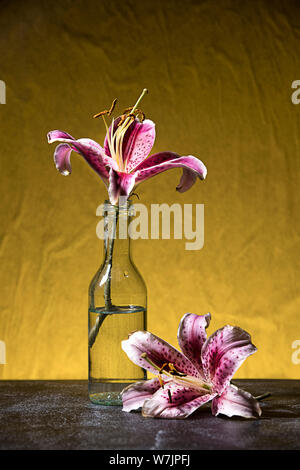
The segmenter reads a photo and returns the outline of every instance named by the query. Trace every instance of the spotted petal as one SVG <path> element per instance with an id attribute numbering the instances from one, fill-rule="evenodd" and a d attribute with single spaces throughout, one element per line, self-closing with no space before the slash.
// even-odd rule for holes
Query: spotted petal
<path id="1" fill-rule="evenodd" d="M 188 313 L 183 316 L 179 325 L 177 336 L 179 345 L 181 349 L 184 354 L 195 366 L 203 378 L 204 376 L 201 358 L 201 353 L 202 347 L 207 338 L 206 329 L 210 325 L 211 316 L 209 313 L 206 315 L 199 315 Z"/>
<path id="2" fill-rule="evenodd" d="M 152 121 L 147 119 L 140 123 L 136 118 L 127 131 L 125 136 L 124 149 L 124 160 L 126 163 L 126 171 L 129 173 L 134 169 L 143 161 L 147 158 L 153 146 L 155 139 L 155 125 Z"/>
<path id="3" fill-rule="evenodd" d="M 238 388 L 233 385 L 229 385 L 222 394 L 222 395 L 214 398 L 212 404 L 212 412 L 214 415 L 223 414 L 229 417 L 235 416 L 239 416 L 247 418 L 252 418 L 260 416 L 262 413 L 258 402 L 250 393 Z"/>
<path id="4" fill-rule="evenodd" d="M 126 172 L 129 173 L 139 165 L 143 161 L 147 158 L 153 146 L 155 139 L 155 125 L 152 121 L 147 119 L 140 123 L 136 118 L 129 126 L 124 135 L 122 142 L 122 147 L 121 151 L 123 162 L 126 166 Z M 120 122 L 121 117 L 117 117 L 110 127 L 104 141 L 104 150 L 107 155 L 111 156 L 110 147 L 108 141 L 116 132 Z"/>
<path id="5" fill-rule="evenodd" d="M 220 394 L 225 390 L 237 369 L 239 368 L 246 358 L 256 352 L 256 347 L 252 344 L 250 335 L 241 328 L 228 325 L 218 330 L 207 339 L 203 346 L 201 356 L 203 368 L 207 381 L 213 384 L 213 390 Z"/>
<path id="6" fill-rule="evenodd" d="M 178 371 L 194 377 L 199 377 L 199 374 L 197 370 L 190 360 L 168 343 L 147 331 L 137 331 L 130 335 L 127 340 L 122 341 L 122 348 L 126 353 L 131 361 L 142 368 L 146 369 L 152 373 L 157 374 L 157 368 L 159 369 L 166 363 L 172 363 Z M 149 359 L 155 364 L 156 368 L 151 365 L 142 354 L 146 353 L 148 359 Z"/>
<path id="7" fill-rule="evenodd" d="M 202 394 L 197 390 L 189 387 L 180 386 L 173 382 L 169 382 L 164 387 L 159 389 L 150 399 L 146 399 L 143 405 L 142 414 L 145 417 L 160 418 L 173 418 L 182 419 L 186 418 L 204 404 L 210 401 L 215 396 L 208 393 Z"/>
<path id="8" fill-rule="evenodd" d="M 146 159 L 141 162 L 135 169 L 135 171 L 144 170 L 154 167 L 163 163 L 167 163 L 168 162 L 179 158 L 181 156 L 173 152 L 168 151 L 164 152 L 161 152 L 154 154 L 150 156 Z"/>
<path id="9" fill-rule="evenodd" d="M 160 384 L 159 379 L 155 378 L 142 382 L 138 382 L 131 384 L 123 390 L 121 394 L 122 398 L 123 406 L 123 411 L 129 412 L 133 410 L 137 410 L 143 406 L 145 400 L 151 398 L 154 393 L 160 388 Z"/>

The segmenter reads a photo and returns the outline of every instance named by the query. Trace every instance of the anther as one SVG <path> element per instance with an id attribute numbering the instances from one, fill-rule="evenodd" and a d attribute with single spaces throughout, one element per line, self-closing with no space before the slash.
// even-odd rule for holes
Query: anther
<path id="1" fill-rule="evenodd" d="M 114 109 L 117 101 L 117 99 L 114 99 L 110 109 L 108 112 L 109 117 L 110 116 Z"/>
<path id="2" fill-rule="evenodd" d="M 164 383 L 160 375 L 158 375 L 158 379 L 161 387 L 164 388 Z"/>
<path id="3" fill-rule="evenodd" d="M 143 122 L 145 119 L 145 113 L 144 113 L 139 109 L 136 108 L 133 112 L 133 107 L 130 107 L 125 109 L 124 108 L 123 115 L 127 115 L 125 116 L 130 117 L 138 118 L 140 122 Z M 121 124 L 120 122 L 119 124 Z"/>
<path id="4" fill-rule="evenodd" d="M 143 122 L 145 119 L 145 115 L 142 111 L 138 111 L 136 115 L 136 117 L 140 120 L 138 121 Z"/>
<path id="5" fill-rule="evenodd" d="M 105 110 L 101 112 L 94 115 L 93 118 L 97 118 L 101 116 L 107 115 L 110 116 L 114 109 L 117 101 L 117 99 L 114 99 L 112 104 L 109 110 Z"/>
<path id="6" fill-rule="evenodd" d="M 117 127 L 119 127 L 123 124 L 125 120 L 129 118 L 131 121 L 132 117 L 134 121 L 135 117 L 135 115 L 131 114 L 128 115 L 124 114 L 120 116 L 122 117 L 121 118 L 117 125 Z"/>
<path id="7" fill-rule="evenodd" d="M 120 119 L 120 120 L 117 125 L 117 127 L 118 127 L 123 124 L 123 123 L 125 120 L 126 116 L 123 114 Z"/>
<path id="8" fill-rule="evenodd" d="M 94 115 L 93 118 L 97 118 L 101 116 L 103 116 L 109 113 L 109 110 L 105 110 L 101 112 Z"/>
<path id="9" fill-rule="evenodd" d="M 177 371 L 177 370 L 174 365 L 173 363 L 169 363 L 168 366 L 170 370 L 170 374 L 184 377 L 184 376 L 188 375 L 187 374 Z"/>
<path id="10" fill-rule="evenodd" d="M 168 390 L 169 403 L 172 403 L 172 398 L 170 390 L 168 389 Z"/>

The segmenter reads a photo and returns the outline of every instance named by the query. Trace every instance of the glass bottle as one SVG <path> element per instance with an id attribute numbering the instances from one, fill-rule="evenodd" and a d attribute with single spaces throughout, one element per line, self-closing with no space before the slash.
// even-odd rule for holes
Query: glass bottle
<path id="1" fill-rule="evenodd" d="M 115 206 L 106 201 L 103 207 L 104 223 L 104 258 L 101 266 L 91 281 L 89 288 L 88 334 L 89 344 L 88 348 L 89 360 L 89 398 L 93 403 L 103 405 L 122 405 L 120 394 L 121 390 L 131 383 L 146 379 L 146 371 L 131 362 L 121 347 L 121 341 L 127 339 L 130 333 L 137 330 L 146 330 L 147 300 L 147 292 L 145 282 L 131 259 L 130 245 L 131 240 L 127 230 L 133 214 L 131 201 L 126 201 L 123 205 Z"/>

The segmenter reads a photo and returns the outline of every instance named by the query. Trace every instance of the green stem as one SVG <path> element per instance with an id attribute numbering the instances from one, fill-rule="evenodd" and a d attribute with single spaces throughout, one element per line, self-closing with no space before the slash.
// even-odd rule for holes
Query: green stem
<path id="1" fill-rule="evenodd" d="M 97 317 L 94 325 L 91 329 L 89 333 L 88 339 L 88 343 L 90 348 L 92 347 L 96 339 L 100 328 L 106 316 L 102 313 L 99 313 Z"/>
<path id="2" fill-rule="evenodd" d="M 271 393 L 267 392 L 259 396 L 258 396 L 254 398 L 258 401 L 261 401 L 271 396 Z"/>
<path id="3" fill-rule="evenodd" d="M 118 222 L 119 210 L 117 209 L 113 222 L 112 229 L 112 233 L 108 233 L 108 244 L 107 248 L 108 250 L 107 257 L 107 261 L 108 267 L 107 278 L 104 287 L 104 296 L 105 310 L 107 314 L 117 308 L 112 304 L 111 295 L 111 277 L 113 261 L 114 240 L 115 242 L 117 224 Z M 100 312 L 97 317 L 94 325 L 90 331 L 88 339 L 89 347 L 92 347 L 97 337 L 100 328 L 103 322 L 107 315 Z M 104 229 L 109 230 L 109 226 Z"/>
<path id="4" fill-rule="evenodd" d="M 105 283 L 104 290 L 104 292 L 105 310 L 109 312 L 109 311 L 115 307 L 112 305 L 111 296 L 111 277 L 113 261 L 113 256 L 114 244 L 115 240 L 119 214 L 119 209 L 117 209 L 115 215 L 113 219 L 112 232 L 108 237 L 108 260 L 107 258 L 108 266 L 108 270 L 107 279 Z"/>

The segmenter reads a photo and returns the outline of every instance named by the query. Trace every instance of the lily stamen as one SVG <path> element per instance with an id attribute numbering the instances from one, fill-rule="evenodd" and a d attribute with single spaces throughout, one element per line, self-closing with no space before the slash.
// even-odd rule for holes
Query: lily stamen
<path id="1" fill-rule="evenodd" d="M 110 116 L 114 109 L 117 101 L 117 99 L 114 99 L 110 109 L 108 113 L 109 117 Z"/>
<path id="2" fill-rule="evenodd" d="M 172 398 L 170 390 L 168 390 L 169 403 L 172 403 Z"/>
<path id="3" fill-rule="evenodd" d="M 126 116 L 127 115 L 123 114 L 120 119 L 120 120 L 117 125 L 117 127 L 120 127 L 122 125 L 126 118 Z"/>
<path id="4" fill-rule="evenodd" d="M 144 89 L 137 101 L 135 105 L 133 107 L 130 112 L 130 115 L 125 118 L 124 127 L 128 125 L 127 119 L 131 120 L 132 117 L 128 117 L 131 115 L 135 118 L 134 112 L 136 111 L 138 105 L 146 93 L 148 93 L 148 90 L 146 89 Z M 125 129 L 120 130 L 123 132 L 124 130 Z"/>
<path id="5" fill-rule="evenodd" d="M 148 357 L 146 352 L 145 352 L 143 353 L 142 353 L 140 357 L 143 358 L 153 367 L 160 373 L 160 368 L 149 359 L 149 357 Z"/>
<path id="6" fill-rule="evenodd" d="M 117 99 L 114 99 L 111 106 L 109 110 L 105 110 L 98 113 L 93 116 L 93 118 L 97 118 L 101 116 L 107 115 L 110 116 L 114 109 L 117 101 Z"/>
<path id="7" fill-rule="evenodd" d="M 143 122 L 145 119 L 145 113 L 144 113 L 141 111 L 139 111 L 136 115 L 136 117 L 140 120 L 138 121 Z"/>
<path id="8" fill-rule="evenodd" d="M 190 377 L 183 373 L 177 371 L 173 363 L 164 363 L 160 368 L 148 357 L 146 352 L 143 352 L 140 357 L 146 360 L 148 363 L 150 365 L 158 371 L 158 380 L 160 381 L 161 377 L 160 376 L 161 373 L 184 385 L 189 385 L 195 388 L 205 391 L 211 391 L 211 386 L 193 377 Z M 165 369 L 166 364 L 170 369 L 170 365 L 173 370 L 167 371 Z"/>
<path id="9" fill-rule="evenodd" d="M 111 129 L 110 133 L 105 119 L 105 115 L 110 116 L 114 110 L 117 100 L 118 99 L 114 99 L 111 106 L 109 110 L 107 109 L 96 114 L 92 117 L 95 118 L 102 117 L 106 129 L 107 141 L 111 156 L 117 163 L 119 168 L 122 172 L 126 171 L 126 161 L 123 160 L 123 141 L 125 134 L 133 121 L 138 118 L 140 122 L 143 122 L 145 118 L 145 114 L 140 110 L 137 107 L 140 102 L 145 94 L 148 93 L 148 89 L 144 89 L 137 101 L 135 105 L 126 109 L 123 113 L 114 131 L 114 119 L 112 120 Z"/>
<path id="10" fill-rule="evenodd" d="M 168 363 L 168 366 L 170 370 L 170 372 L 172 375 L 176 375 L 181 376 L 183 377 L 187 375 L 187 374 L 180 372 L 176 369 L 173 363 Z"/>
<path id="11" fill-rule="evenodd" d="M 148 357 L 146 352 L 143 352 L 140 357 L 145 359 L 148 363 L 158 371 L 158 375 L 163 373 L 168 376 L 174 376 L 183 377 L 181 378 L 187 377 L 187 374 L 178 371 L 175 367 L 173 363 L 164 363 L 160 368 Z M 169 371 L 165 370 L 166 366 L 170 367 L 169 368 Z"/>
<path id="12" fill-rule="evenodd" d="M 143 122 L 145 119 L 145 113 L 139 109 L 136 108 L 134 112 L 132 111 L 133 109 L 133 107 L 128 107 L 130 108 L 126 108 L 123 112 L 123 116 L 122 114 L 123 121 L 122 121 L 123 123 L 127 115 L 128 116 L 132 116 L 139 119 L 140 122 Z M 118 125 L 122 124 L 121 123 L 120 121 Z"/>
<path id="13" fill-rule="evenodd" d="M 164 383 L 162 378 L 161 375 L 158 375 L 158 379 L 161 387 L 164 388 Z"/>
<path id="14" fill-rule="evenodd" d="M 102 111 L 94 115 L 93 118 L 97 118 L 101 116 L 105 115 L 109 113 L 109 110 L 105 110 L 103 111 Z"/>
<path id="15" fill-rule="evenodd" d="M 160 367 L 159 373 L 162 373 L 163 369 L 164 371 L 165 366 L 169 365 L 167 364 L 169 363 L 164 363 L 161 368 Z"/>

